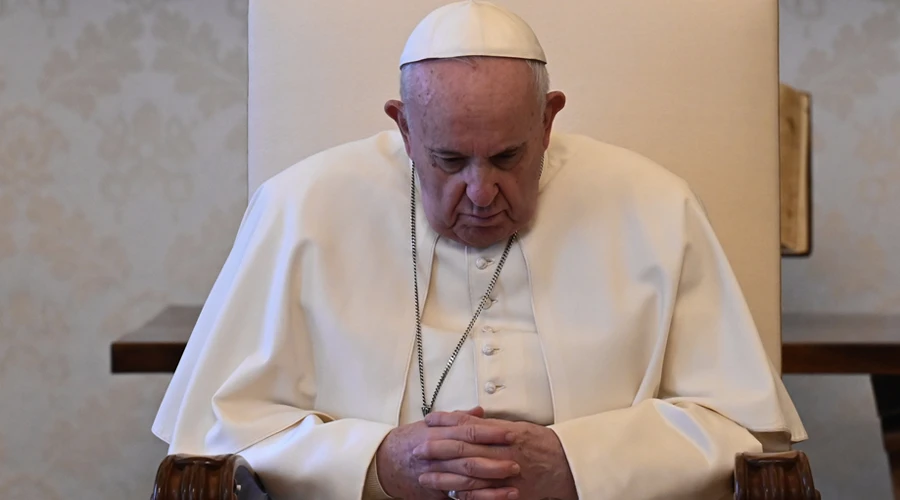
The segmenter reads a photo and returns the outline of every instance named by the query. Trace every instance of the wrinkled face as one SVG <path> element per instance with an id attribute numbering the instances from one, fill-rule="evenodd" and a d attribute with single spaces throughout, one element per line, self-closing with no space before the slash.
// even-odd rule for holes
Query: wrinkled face
<path id="1" fill-rule="evenodd" d="M 420 63 L 412 68 L 407 102 L 390 101 L 385 109 L 397 122 L 406 142 L 407 153 L 414 162 L 420 182 L 423 207 L 431 226 L 441 235 L 471 246 L 486 247 L 504 240 L 528 224 L 535 215 L 543 154 L 549 143 L 550 129 L 554 114 L 564 105 L 564 97 L 549 94 L 546 107 L 538 100 L 532 69 L 522 60 L 494 58 L 478 58 L 471 62 L 443 60 Z"/>

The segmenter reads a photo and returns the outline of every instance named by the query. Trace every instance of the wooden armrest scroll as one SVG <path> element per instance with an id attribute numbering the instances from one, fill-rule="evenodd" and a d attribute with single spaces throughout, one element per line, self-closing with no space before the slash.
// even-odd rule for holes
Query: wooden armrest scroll
<path id="1" fill-rule="evenodd" d="M 204 456 L 170 455 L 163 460 L 158 469 L 151 500 L 270 500 L 266 493 L 260 480 L 246 461 L 238 455 Z"/>
<path id="2" fill-rule="evenodd" d="M 736 455 L 734 476 L 735 500 L 820 500 L 820 493 L 815 489 L 810 466 L 806 455 L 798 450 L 780 453 L 745 453 Z"/>

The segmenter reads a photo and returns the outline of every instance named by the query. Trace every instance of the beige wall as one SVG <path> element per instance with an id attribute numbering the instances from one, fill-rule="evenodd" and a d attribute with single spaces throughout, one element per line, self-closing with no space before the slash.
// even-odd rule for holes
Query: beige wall
<path id="1" fill-rule="evenodd" d="M 142 321 L 168 302 L 202 302 L 228 250 L 246 201 L 246 3 L 236 0 L 0 0 L 0 493 L 3 498 L 52 500 L 74 498 L 109 500 L 148 498 L 155 466 L 166 450 L 149 432 L 150 424 L 168 376 L 110 376 L 108 342 Z"/>
<path id="2" fill-rule="evenodd" d="M 783 308 L 792 311 L 856 311 L 900 313 L 900 132 L 900 0 L 781 0 L 781 69 L 783 81 L 810 91 L 813 97 L 813 162 L 814 210 L 813 253 L 809 259 L 785 260 L 783 268 Z"/>

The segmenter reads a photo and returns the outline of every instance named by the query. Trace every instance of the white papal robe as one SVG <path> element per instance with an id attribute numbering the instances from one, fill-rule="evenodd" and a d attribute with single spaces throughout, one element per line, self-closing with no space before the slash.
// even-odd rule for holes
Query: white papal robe
<path id="1" fill-rule="evenodd" d="M 437 400 L 438 411 L 478 402 L 498 416 L 549 423 L 561 441 L 582 499 L 718 498 L 727 493 L 735 452 L 763 450 L 762 442 L 785 443 L 806 440 L 805 431 L 779 377 L 769 363 L 742 293 L 696 196 L 682 179 L 635 153 L 581 136 L 555 134 L 546 154 L 535 221 L 520 233 L 494 298 L 501 307 L 487 309 Z M 409 161 L 398 132 L 387 132 L 317 154 L 271 178 L 252 196 L 232 250 L 208 298 L 152 428 L 169 446 L 169 453 L 208 454 L 241 453 L 260 474 L 275 499 L 336 500 L 360 498 L 375 451 L 386 434 L 397 425 L 421 419 L 409 233 Z M 495 265 L 496 248 L 477 251 L 441 239 L 430 229 L 419 202 L 417 213 L 419 263 L 429 395 L 487 280 L 470 269 Z M 468 287 L 468 295 L 451 298 Z"/>

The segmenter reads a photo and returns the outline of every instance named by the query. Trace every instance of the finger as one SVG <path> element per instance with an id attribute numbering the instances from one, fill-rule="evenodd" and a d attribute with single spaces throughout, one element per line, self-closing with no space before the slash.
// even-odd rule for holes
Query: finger
<path id="1" fill-rule="evenodd" d="M 470 425 L 435 428 L 431 435 L 433 437 L 429 440 L 439 439 L 463 441 L 474 444 L 496 444 L 501 445 L 514 443 L 517 437 L 516 433 L 502 426 L 492 426 L 480 424 Z"/>
<path id="2" fill-rule="evenodd" d="M 479 479 L 505 479 L 516 476 L 521 472 L 520 466 L 513 460 L 491 459 L 480 457 L 471 457 L 456 459 L 431 461 L 426 467 L 426 472 L 447 472 L 466 476 Z"/>
<path id="3" fill-rule="evenodd" d="M 511 487 L 503 487 L 499 488 L 495 488 L 466 491 L 458 491 L 457 495 L 460 500 L 515 500 L 520 499 L 518 489 Z"/>
<path id="4" fill-rule="evenodd" d="M 458 492 L 465 491 L 491 489 L 502 487 L 499 481 L 479 479 L 451 473 L 439 472 L 425 472 L 420 475 L 418 479 L 421 486 L 442 491 L 456 490 Z"/>
<path id="5" fill-rule="evenodd" d="M 484 414 L 483 410 L 477 413 L 474 409 L 468 412 L 461 411 L 447 412 L 435 412 L 428 414 L 425 418 L 425 423 L 430 427 L 451 426 L 471 424 L 481 420 Z"/>
<path id="6" fill-rule="evenodd" d="M 484 418 L 485 414 L 485 412 L 483 408 L 479 406 L 478 406 L 464 412 L 475 417 L 480 418 Z"/>
<path id="7" fill-rule="evenodd" d="M 460 458 L 468 458 L 475 457 L 499 459 L 508 459 L 510 454 L 509 448 L 489 445 L 474 444 L 456 440 L 430 440 L 422 443 L 414 448 L 412 452 L 414 458 L 421 460 L 450 460 Z"/>

